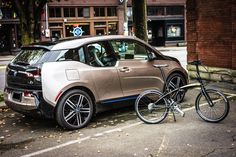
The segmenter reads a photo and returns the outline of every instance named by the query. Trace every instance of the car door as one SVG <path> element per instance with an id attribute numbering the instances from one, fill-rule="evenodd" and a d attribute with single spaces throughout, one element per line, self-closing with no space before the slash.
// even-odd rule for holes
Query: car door
<path id="1" fill-rule="evenodd" d="M 149 61 L 148 58 L 148 53 L 150 53 L 146 48 L 146 46 L 134 40 L 129 40 L 125 41 L 111 41 L 111 44 L 116 52 L 119 53 L 120 58 L 116 66 L 120 80 L 121 86 L 124 96 L 138 95 L 139 94 L 143 91 L 149 89 L 161 89 L 162 91 L 163 83 L 162 78 L 159 70 L 153 67 L 153 64 L 157 64 L 158 61 Z"/>
<path id="2" fill-rule="evenodd" d="M 123 95 L 117 70 L 115 66 L 117 61 L 109 57 L 114 57 L 113 52 L 110 47 L 109 43 L 104 41 L 105 42 L 97 42 L 86 45 L 88 54 L 88 63 L 91 67 L 91 71 L 90 71 L 96 91 L 100 100 L 98 101 L 102 101 L 116 98 L 123 97 Z"/>

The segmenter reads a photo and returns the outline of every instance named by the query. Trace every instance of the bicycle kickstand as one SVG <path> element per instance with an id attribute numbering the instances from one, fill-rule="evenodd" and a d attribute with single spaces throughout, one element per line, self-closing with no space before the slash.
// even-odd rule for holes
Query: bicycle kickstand
<path id="1" fill-rule="evenodd" d="M 174 120 L 175 123 L 176 121 L 176 117 L 174 112 L 172 112 Z"/>

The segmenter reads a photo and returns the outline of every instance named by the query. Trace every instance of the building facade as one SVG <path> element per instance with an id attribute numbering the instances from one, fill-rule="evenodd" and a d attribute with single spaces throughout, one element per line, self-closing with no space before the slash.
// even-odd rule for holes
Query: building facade
<path id="1" fill-rule="evenodd" d="M 188 55 L 187 57 L 189 61 L 198 59 L 202 60 L 204 64 L 208 67 L 208 71 L 203 70 L 203 76 L 209 79 L 220 81 L 225 81 L 232 82 L 236 83 L 236 19 L 236 5 L 235 1 L 227 0 L 221 1 L 223 0 L 187 0 L 187 41 L 188 45 L 187 47 Z M 191 66 L 189 66 L 189 72 L 196 70 Z"/>
<path id="2" fill-rule="evenodd" d="M 41 27 L 42 35 L 42 40 L 46 40 L 54 36 L 62 38 L 67 37 L 78 35 L 107 35 L 124 34 L 125 9 L 127 12 L 128 20 L 128 25 L 129 35 L 134 35 L 132 27 L 132 5 L 131 1 L 128 1 L 126 9 L 123 1 L 117 0 L 96 0 L 98 1 L 88 0 L 79 1 L 73 0 L 64 0 L 62 1 L 55 1 L 48 3 L 48 7 L 44 8 L 46 9 L 42 17 Z M 170 0 L 166 1 L 162 0 L 147 0 L 147 6 L 148 32 L 149 42 L 154 45 L 159 46 L 165 46 L 171 44 L 175 45 L 178 43 L 185 42 L 185 0 Z"/>
<path id="3" fill-rule="evenodd" d="M 131 0 L 128 0 L 127 9 L 124 4 L 124 0 L 79 0 L 81 1 L 73 0 L 61 0 L 59 1 L 52 1 L 46 4 L 44 11 L 41 13 L 40 32 L 40 40 L 43 41 L 49 40 L 53 37 L 63 38 L 78 35 L 105 35 L 124 34 L 124 29 L 128 27 L 129 35 L 134 35 L 132 24 L 132 5 Z M 165 46 L 170 44 L 175 45 L 179 43 L 185 42 L 186 37 L 185 24 L 185 0 L 147 0 L 148 28 L 148 35 L 150 43 L 157 46 Z M 7 5 L 0 0 L 0 54 L 13 52 L 21 47 L 20 39 L 21 37 L 19 29 L 19 20 L 16 14 L 12 10 L 7 7 Z M 127 12 L 128 21 L 124 26 L 125 20 L 125 9 Z"/>
<path id="4" fill-rule="evenodd" d="M 41 26 L 42 32 L 42 40 L 46 40 L 48 37 L 52 37 L 56 36 L 60 38 L 68 37 L 72 36 L 91 35 L 107 35 L 122 34 L 123 29 L 122 28 L 124 16 L 123 14 L 124 12 L 122 5 L 116 0 L 112 0 L 108 1 L 100 0 L 95 1 L 89 0 L 78 1 L 74 0 L 65 0 L 63 1 L 55 1 L 48 3 L 47 12 L 46 10 L 44 15 L 43 13 Z"/>

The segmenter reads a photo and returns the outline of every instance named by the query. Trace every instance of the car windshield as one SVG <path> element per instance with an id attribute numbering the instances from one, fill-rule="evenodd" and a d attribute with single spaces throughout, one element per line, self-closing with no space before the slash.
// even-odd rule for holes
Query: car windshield
<path id="1" fill-rule="evenodd" d="M 45 49 L 37 48 L 32 49 L 32 48 L 30 49 L 22 49 L 21 51 L 13 61 L 14 64 L 25 65 L 25 66 L 29 65 L 38 64 L 36 63 L 41 63 L 43 59 L 45 54 L 46 54 L 46 50 Z"/>

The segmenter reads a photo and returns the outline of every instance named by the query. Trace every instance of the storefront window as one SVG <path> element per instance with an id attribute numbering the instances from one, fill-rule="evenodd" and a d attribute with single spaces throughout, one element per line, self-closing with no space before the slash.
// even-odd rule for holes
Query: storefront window
<path id="1" fill-rule="evenodd" d="M 53 8 L 49 8 L 49 17 L 61 17 L 61 8 L 57 7 L 51 7 Z"/>
<path id="2" fill-rule="evenodd" d="M 166 8 L 166 14 L 169 15 L 184 15 L 184 7 L 182 6 L 169 6 L 167 7 Z"/>
<path id="3" fill-rule="evenodd" d="M 100 17 L 105 16 L 105 8 L 103 7 L 94 7 L 94 16 L 96 17 Z"/>
<path id="4" fill-rule="evenodd" d="M 75 8 L 64 8 L 64 17 L 75 17 Z"/>
<path id="5" fill-rule="evenodd" d="M 168 26 L 167 29 L 167 36 L 168 38 L 175 37 L 181 37 L 181 26 L 170 25 L 172 26 Z"/>
<path id="6" fill-rule="evenodd" d="M 78 17 L 82 17 L 89 18 L 90 17 L 89 8 L 90 7 L 79 7 L 78 10 Z"/>
<path id="7" fill-rule="evenodd" d="M 111 35 L 117 35 L 118 34 L 117 30 L 118 30 L 117 26 L 117 22 L 111 22 L 109 23 L 108 24 L 109 30 L 108 34 Z"/>
<path id="8" fill-rule="evenodd" d="M 164 15 L 164 7 L 160 7 L 152 6 L 153 7 L 148 7 L 147 10 L 147 15 L 150 16 L 155 16 L 158 15 L 156 16 Z"/>
<path id="9" fill-rule="evenodd" d="M 116 7 L 108 7 L 107 10 L 107 16 L 117 16 L 117 14 Z"/>

